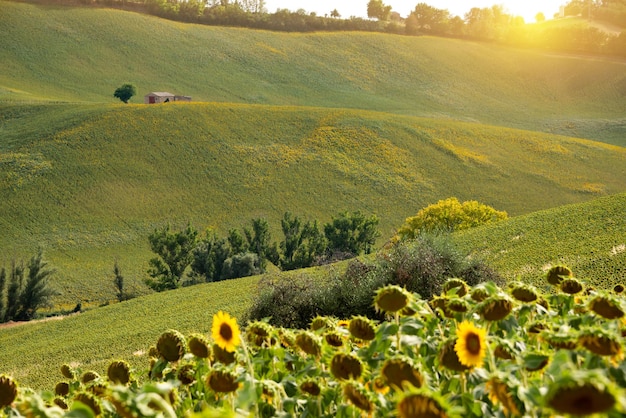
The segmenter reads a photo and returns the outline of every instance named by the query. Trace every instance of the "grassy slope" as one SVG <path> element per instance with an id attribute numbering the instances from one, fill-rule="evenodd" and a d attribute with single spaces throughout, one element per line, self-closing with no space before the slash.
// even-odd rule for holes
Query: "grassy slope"
<path id="1" fill-rule="evenodd" d="M 331 33 L 293 34 L 180 24 L 147 16 L 114 10 L 79 8 L 75 9 L 47 7 L 0 1 L 0 32 L 4 36 L 0 51 L 0 100 L 49 100 L 115 102 L 112 94 L 115 88 L 127 80 L 136 83 L 139 93 L 138 102 L 147 91 L 168 91 L 191 95 L 197 100 L 366 109 L 420 116 L 450 118 L 590 138 L 624 145 L 626 74 L 623 63 L 608 62 L 541 55 L 537 53 L 443 38 L 393 36 L 369 33 Z"/>
<path id="2" fill-rule="evenodd" d="M 279 219 L 286 210 L 325 222 L 342 210 L 359 210 L 380 215 L 384 240 L 406 218 L 425 205 L 450 196 L 479 200 L 515 215 L 588 199 L 594 196 L 626 190 L 626 149 L 601 143 L 476 124 L 359 111 L 250 105 L 199 104 L 80 107 L 88 116 L 77 126 L 71 124 L 48 138 L 30 141 L 1 153 L 0 176 L 1 247 L 6 248 L 4 265 L 16 254 L 26 257 L 42 244 L 59 272 L 55 280 L 63 294 L 56 300 L 72 305 L 79 301 L 95 303 L 113 299 L 112 268 L 116 257 L 131 285 L 140 289 L 149 254 L 146 237 L 154 228 L 168 222 L 180 228 L 189 220 L 198 228 L 213 227 L 223 234 L 259 216 L 267 218 L 279 239 Z"/>
<path id="3" fill-rule="evenodd" d="M 210 333 L 212 314 L 222 309 L 240 318 L 251 301 L 259 277 L 252 277 L 202 285 L 147 296 L 93 310 L 61 320 L 33 323 L 10 328 L 0 328 L 0 346 L 11 346 L 13 350 L 0 350 L 0 365 L 23 384 L 42 389 L 52 389 L 55 383 L 61 379 L 59 368 L 61 364 L 73 362 L 83 371 L 94 370 L 102 374 L 112 360 L 122 358 L 130 361 L 138 371 L 144 371 L 148 363 L 146 352 L 150 345 L 154 345 L 160 333 L 169 328 L 177 329 L 187 335 L 191 332 Z M 623 281 L 626 268 L 626 225 L 623 221 L 626 194 L 618 194 L 581 204 L 569 205 L 514 218 L 492 225 L 455 234 L 456 243 L 468 250 L 474 249 L 493 263 L 509 278 L 519 277 L 541 285 L 544 266 L 565 263 L 573 269 L 577 276 L 599 286 L 610 286 Z M 338 266 L 326 266 L 305 271 L 281 273 L 286 277 L 296 274 L 330 277 Z M 44 362 L 34 362 L 35 358 L 46 358 Z"/>
<path id="4" fill-rule="evenodd" d="M 564 206 L 517 217 L 495 224 L 455 234 L 455 240 L 465 251 L 472 251 L 484 258 L 488 263 L 504 273 L 509 280 L 519 279 L 525 282 L 530 282 L 542 287 L 547 286 L 543 277 L 550 267 L 559 264 L 570 266 L 577 277 L 599 288 L 611 288 L 618 283 L 624 285 L 626 278 L 626 194 L 618 194 L 584 203 Z"/>

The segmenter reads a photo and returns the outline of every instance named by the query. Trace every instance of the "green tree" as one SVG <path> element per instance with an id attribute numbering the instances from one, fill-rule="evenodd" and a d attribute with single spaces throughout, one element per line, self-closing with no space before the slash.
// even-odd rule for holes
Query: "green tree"
<path id="1" fill-rule="evenodd" d="M 211 231 L 207 231 L 204 237 L 193 250 L 193 260 L 191 264 L 192 273 L 192 277 L 201 277 L 203 282 L 211 282 L 221 280 L 223 267 L 225 260 L 232 256 L 232 251 L 227 239 L 221 238 Z M 243 243 L 243 238 L 237 234 Z"/>
<path id="2" fill-rule="evenodd" d="M 370 0 L 367 5 L 367 14 L 369 18 L 375 18 L 381 21 L 385 21 L 389 20 L 391 13 L 391 6 L 383 4 L 382 0 Z"/>
<path id="3" fill-rule="evenodd" d="M 54 270 L 47 268 L 47 264 L 43 259 L 43 251 L 40 249 L 36 255 L 32 257 L 28 265 L 28 276 L 24 287 L 20 293 L 19 300 L 19 308 L 16 314 L 15 320 L 25 321 L 33 319 L 37 310 L 45 306 L 49 306 L 50 298 L 57 293 L 48 284 L 49 276 L 53 274 Z"/>
<path id="4" fill-rule="evenodd" d="M 338 217 L 334 217 L 331 223 L 325 224 L 324 229 L 325 236 L 328 241 L 328 250 L 332 252 L 338 251 L 342 252 L 346 252 L 357 256 L 364 252 L 368 255 L 371 251 L 376 239 L 381 234 L 377 229 L 379 221 L 378 217 L 374 215 L 368 217 L 358 211 L 352 213 L 342 212 Z"/>
<path id="5" fill-rule="evenodd" d="M 113 270 L 114 276 L 114 284 L 116 291 L 116 296 L 119 302 L 125 300 L 124 283 L 124 278 L 120 268 L 117 261 L 115 261 Z"/>
<path id="6" fill-rule="evenodd" d="M 0 323 L 4 322 L 4 305 L 6 278 L 6 271 L 4 267 L 3 266 L 0 270 Z"/>
<path id="7" fill-rule="evenodd" d="M 230 229 L 228 236 L 228 242 L 231 248 L 232 254 L 236 254 L 243 253 L 248 251 L 248 244 L 243 236 L 239 231 L 235 229 Z"/>
<path id="8" fill-rule="evenodd" d="M 159 256 L 148 261 L 151 267 L 148 272 L 152 279 L 146 279 L 146 284 L 154 290 L 159 291 L 174 289 L 180 287 L 185 269 L 190 265 L 193 260 L 193 256 L 192 252 L 196 245 L 198 232 L 189 223 L 185 229 L 177 232 L 171 232 L 170 224 L 160 229 L 155 229 L 153 233 L 148 237 L 149 239 L 151 250 Z"/>
<path id="9" fill-rule="evenodd" d="M 118 98 L 124 103 L 128 103 L 128 101 L 132 96 L 136 95 L 136 88 L 133 84 L 127 83 L 126 83 L 116 89 L 114 93 L 114 97 Z"/>
<path id="10" fill-rule="evenodd" d="M 421 234 L 425 233 L 440 232 L 450 232 L 474 227 L 493 222 L 507 218 L 507 213 L 502 211 L 498 211 L 491 207 L 480 203 L 476 201 L 467 201 L 460 203 L 456 197 L 438 201 L 438 202 L 420 210 L 415 216 L 407 218 L 398 231 L 396 239 L 415 239 Z"/>
<path id="11" fill-rule="evenodd" d="M 341 16 L 337 9 L 336 8 L 331 11 L 330 16 L 334 18 L 338 18 L 341 17 Z"/>
<path id="12" fill-rule="evenodd" d="M 248 244 L 248 248 L 250 252 L 254 253 L 258 256 L 261 269 L 264 273 L 270 249 L 271 235 L 269 229 L 269 223 L 264 219 L 260 218 L 252 219 L 252 229 L 244 228 L 244 234 Z"/>
<path id="13" fill-rule="evenodd" d="M 249 252 L 236 254 L 225 260 L 220 279 L 225 280 L 234 278 L 245 277 L 262 273 L 260 260 L 257 254 Z"/>
<path id="14" fill-rule="evenodd" d="M 312 224 L 309 220 L 303 225 L 301 220 L 297 216 L 293 216 L 290 212 L 286 212 L 282 218 L 281 225 L 284 236 L 284 240 L 280 243 L 281 255 L 279 262 L 280 266 L 283 270 L 290 270 L 307 267 L 311 266 L 317 257 L 321 257 L 324 253 L 327 246 L 324 236 L 320 230 L 316 220 Z"/>

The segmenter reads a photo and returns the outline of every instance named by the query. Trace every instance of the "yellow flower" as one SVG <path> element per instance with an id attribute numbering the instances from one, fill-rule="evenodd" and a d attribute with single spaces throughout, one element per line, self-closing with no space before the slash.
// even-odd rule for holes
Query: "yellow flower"
<path id="1" fill-rule="evenodd" d="M 212 332 L 212 336 L 216 344 L 221 348 L 229 352 L 234 352 L 236 347 L 240 344 L 240 332 L 235 318 L 232 317 L 227 313 L 220 311 L 213 317 Z"/>
<path id="2" fill-rule="evenodd" d="M 455 350 L 461 364 L 470 367 L 481 366 L 486 355 L 486 330 L 478 328 L 472 323 L 468 321 L 463 321 L 458 327 L 456 332 L 457 338 L 455 345 Z"/>

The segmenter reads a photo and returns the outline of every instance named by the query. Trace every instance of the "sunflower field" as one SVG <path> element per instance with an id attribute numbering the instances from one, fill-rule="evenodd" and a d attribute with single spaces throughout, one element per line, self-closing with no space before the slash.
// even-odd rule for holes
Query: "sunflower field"
<path id="1" fill-rule="evenodd" d="M 59 381 L 51 391 L 36 392 L 20 386 L 12 377 L 0 374 L 0 416 L 85 417 L 289 417 L 393 417 L 538 417 L 587 416 L 622 417 L 626 412 L 626 364 L 623 350 L 626 331 L 624 287 L 618 284 L 612 291 L 594 290 L 578 280 L 567 266 L 554 266 L 544 277 L 553 288 L 545 295 L 529 284 L 511 283 L 505 290 L 489 282 L 470 287 L 460 279 L 449 279 L 440 295 L 427 302 L 395 285 L 380 288 L 372 298 L 376 309 L 386 314 L 386 320 L 378 323 L 359 315 L 347 320 L 317 316 L 306 330 L 277 328 L 258 320 L 240 329 L 235 318 L 221 311 L 214 316 L 210 336 L 197 333 L 186 336 L 175 330 L 164 331 L 150 350 L 150 363 L 142 373 L 131 369 L 125 361 L 112 361 L 105 377 L 64 364 L 60 369 Z"/>

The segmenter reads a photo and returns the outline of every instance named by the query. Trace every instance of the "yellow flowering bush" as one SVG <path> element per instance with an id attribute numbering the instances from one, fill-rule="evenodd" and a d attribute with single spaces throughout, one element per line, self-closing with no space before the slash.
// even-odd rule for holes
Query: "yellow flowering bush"
<path id="1" fill-rule="evenodd" d="M 9 376 L 0 376 L 0 416 L 42 416 L 46 417 L 79 416 L 231 417 L 240 416 L 272 417 L 277 416 L 345 417 L 367 416 L 434 417 L 590 416 L 621 417 L 626 413 L 626 363 L 623 358 L 626 323 L 619 314 L 624 305 L 622 293 L 590 290 L 570 294 L 555 286 L 549 294 L 515 284 L 504 290 L 489 282 L 473 288 L 455 282 L 443 287 L 448 290 L 431 303 L 393 286 L 379 290 L 371 301 L 387 312 L 387 320 L 377 322 L 361 316 L 346 319 L 316 317 L 308 330 L 281 329 L 259 320 L 239 329 L 236 319 L 221 311 L 213 317 L 213 336 L 183 335 L 169 329 L 159 340 L 171 339 L 176 350 L 154 350 L 147 373 L 135 373 L 116 361 L 108 378 L 94 374 L 92 379 L 79 379 L 89 373 L 64 366 L 57 391 L 39 393 L 23 388 Z M 142 381 L 118 377 L 122 375 L 148 376 Z M 182 348 L 199 345 L 205 349 L 188 352 Z M 486 310 L 497 311 L 498 315 L 485 315 Z"/>

